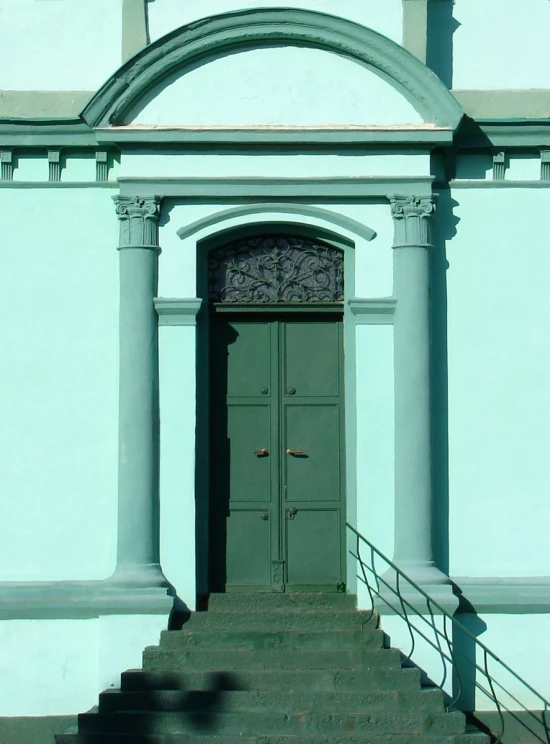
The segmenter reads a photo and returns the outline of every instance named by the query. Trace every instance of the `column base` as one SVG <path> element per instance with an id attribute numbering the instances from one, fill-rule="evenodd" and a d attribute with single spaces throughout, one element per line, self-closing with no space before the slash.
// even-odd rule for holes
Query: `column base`
<path id="1" fill-rule="evenodd" d="M 433 562 L 410 561 L 394 559 L 394 561 L 407 577 L 415 584 L 430 598 L 430 602 L 408 581 L 390 568 L 381 576 L 380 589 L 381 601 L 376 603 L 378 612 L 394 614 L 403 614 L 402 599 L 405 604 L 405 611 L 410 612 L 418 612 L 422 614 L 441 614 L 434 602 L 452 615 L 458 607 L 458 598 L 454 593 L 450 578 L 436 567 Z"/>
<path id="2" fill-rule="evenodd" d="M 174 601 L 175 591 L 169 583 L 162 572 L 160 564 L 137 564 L 139 565 L 118 566 L 113 574 L 102 582 L 97 598 L 94 604 L 102 614 L 167 614 L 171 611 Z"/>

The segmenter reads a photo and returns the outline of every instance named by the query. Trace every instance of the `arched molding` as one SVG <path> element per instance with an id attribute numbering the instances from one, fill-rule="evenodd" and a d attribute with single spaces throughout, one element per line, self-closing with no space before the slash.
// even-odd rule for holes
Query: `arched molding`
<path id="1" fill-rule="evenodd" d="M 369 227 L 353 219 L 327 209 L 306 205 L 279 203 L 241 205 L 223 210 L 207 216 L 179 229 L 176 234 L 182 239 L 200 235 L 201 240 L 207 237 L 212 237 L 219 233 L 224 233 L 233 226 L 237 227 L 241 224 L 251 225 L 260 224 L 265 222 L 290 224 L 289 216 L 298 216 L 296 224 L 300 226 L 321 227 L 332 233 L 331 227 L 338 230 L 333 236 L 340 238 L 342 230 L 354 237 L 359 237 L 371 242 L 376 236 L 376 232 Z"/>
<path id="2" fill-rule="evenodd" d="M 119 69 L 100 89 L 83 110 L 82 117 L 92 127 L 105 127 L 123 124 L 127 112 L 134 106 L 156 85 L 176 70 L 199 64 L 202 59 L 235 51 L 284 43 L 291 45 L 317 48 L 343 56 L 376 72 L 406 97 L 425 121 L 455 131 L 463 115 L 461 107 L 439 78 L 416 57 L 393 41 L 370 29 L 345 19 L 313 11 L 289 8 L 257 8 L 218 15 L 191 23 L 172 32 L 141 51 Z"/>

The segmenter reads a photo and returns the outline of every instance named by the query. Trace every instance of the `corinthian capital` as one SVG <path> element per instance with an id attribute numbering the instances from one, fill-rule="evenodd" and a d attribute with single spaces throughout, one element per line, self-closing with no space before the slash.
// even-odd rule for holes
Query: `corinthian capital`
<path id="1" fill-rule="evenodd" d="M 431 219 L 435 209 L 435 204 L 433 198 L 429 196 L 424 197 L 406 196 L 389 196 L 394 226 L 394 248 L 407 247 L 431 247 Z"/>
<path id="2" fill-rule="evenodd" d="M 120 249 L 129 248 L 141 248 L 159 250 L 158 224 L 160 216 L 161 197 L 157 196 L 148 197 L 130 196 L 113 196 L 117 216 L 120 221 Z"/>

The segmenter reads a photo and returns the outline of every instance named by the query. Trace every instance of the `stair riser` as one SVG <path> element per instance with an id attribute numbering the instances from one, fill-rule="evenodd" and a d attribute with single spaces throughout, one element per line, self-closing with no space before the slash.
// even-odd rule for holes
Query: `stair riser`
<path id="1" fill-rule="evenodd" d="M 418 715 L 394 713 L 324 714 L 314 713 L 290 714 L 266 712 L 228 713 L 213 710 L 208 714 L 149 713 L 99 715 L 93 714 L 83 714 L 79 716 L 79 730 L 83 733 L 193 733 L 266 735 L 272 733 L 283 734 L 316 733 L 328 735 L 349 733 L 406 734 L 419 735 L 432 732 L 446 735 L 464 732 L 464 717 L 456 714 L 434 714 Z"/>
<path id="2" fill-rule="evenodd" d="M 287 713 L 318 710 L 326 712 L 358 712 L 367 710 L 388 712 L 392 711 L 404 713 L 408 711 L 443 713 L 443 694 L 436 690 L 410 693 L 381 692 L 363 693 L 309 692 L 298 695 L 290 695 L 284 691 L 265 692 L 229 691 L 195 692 L 161 691 L 137 693 L 106 692 L 99 696 L 99 713 L 112 713 L 124 711 L 208 711 L 213 708 L 230 712 L 238 712 L 250 710 L 261 711 L 278 711 Z"/>
<path id="3" fill-rule="evenodd" d="M 303 691 L 348 691 L 352 692 L 373 690 L 382 691 L 411 691 L 420 689 L 420 673 L 417 669 L 392 670 L 372 670 L 367 672 L 345 671 L 255 671 L 243 670 L 230 673 L 202 672 L 169 673 L 125 672 L 121 676 L 122 689 L 128 691 L 151 690 L 201 690 L 224 689 L 259 690 L 291 690 L 296 693 Z"/>
<path id="4" fill-rule="evenodd" d="M 382 631 L 368 631 L 356 630 L 315 632 L 311 633 L 290 631 L 240 631 L 184 632 L 164 631 L 161 635 L 160 648 L 165 650 L 172 649 L 182 649 L 229 646 L 246 650 L 285 649 L 299 650 L 304 649 L 371 649 L 382 648 L 384 644 L 384 635 Z"/>
<path id="5" fill-rule="evenodd" d="M 237 612 L 268 609 L 301 610 L 321 610 L 325 609 L 348 610 L 356 610 L 356 595 L 333 593 L 289 593 L 267 592 L 253 594 L 243 593 L 211 594 L 208 600 L 208 611 Z"/>
<path id="6" fill-rule="evenodd" d="M 305 670 L 346 670 L 365 671 L 369 669 L 398 669 L 400 665 L 400 653 L 392 649 L 375 651 L 324 650 L 316 651 L 287 651 L 265 650 L 260 653 L 230 649 L 224 650 L 218 649 L 163 651 L 154 646 L 146 649 L 143 655 L 143 666 L 145 670 L 155 671 L 179 669 L 184 670 L 237 670 L 241 669 L 272 670 L 284 669 Z"/>
<path id="7" fill-rule="evenodd" d="M 56 736 L 57 744 L 489 744 L 489 737 L 477 734 L 439 735 L 432 734 L 423 736 L 421 740 L 416 736 L 406 735 L 346 733 L 332 736 L 305 734 L 298 734 L 289 739 L 287 735 L 235 736 L 224 736 L 222 743 L 217 735 L 187 734 L 172 734 L 156 735 L 136 734 L 128 735 L 106 734 L 65 734 Z"/>
<path id="8" fill-rule="evenodd" d="M 310 612 L 279 611 L 275 612 L 266 611 L 264 612 L 203 612 L 193 613 L 188 622 L 183 626 L 184 630 L 286 630 L 298 631 L 335 630 L 357 628 L 376 628 L 376 618 L 367 612 L 328 611 Z"/>

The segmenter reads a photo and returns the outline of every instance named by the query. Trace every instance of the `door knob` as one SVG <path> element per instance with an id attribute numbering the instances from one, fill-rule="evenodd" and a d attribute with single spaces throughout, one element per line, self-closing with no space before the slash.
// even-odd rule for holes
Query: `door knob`
<path id="1" fill-rule="evenodd" d="M 287 455 L 298 456 L 306 454 L 301 450 L 295 449 L 286 449 L 286 453 Z"/>
<path id="2" fill-rule="evenodd" d="M 291 507 L 286 510 L 287 516 L 287 518 L 291 520 L 295 518 L 297 513 L 297 509 L 295 507 Z"/>
<path id="3" fill-rule="evenodd" d="M 268 456 L 269 452 L 268 449 L 264 448 L 259 448 L 261 449 L 257 449 L 253 450 L 253 454 L 258 456 L 259 457 L 263 457 Z"/>

